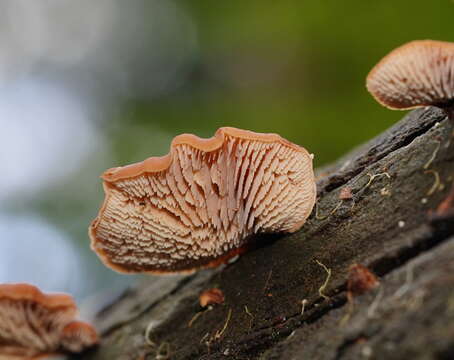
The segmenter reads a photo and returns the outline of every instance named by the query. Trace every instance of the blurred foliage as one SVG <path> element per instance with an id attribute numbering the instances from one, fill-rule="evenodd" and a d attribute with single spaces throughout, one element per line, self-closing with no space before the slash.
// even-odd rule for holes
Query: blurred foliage
<path id="1" fill-rule="evenodd" d="M 166 154 L 171 137 L 180 133 L 187 132 L 210 137 L 219 126 L 234 126 L 261 132 L 276 132 L 292 141 L 304 146 L 316 154 L 316 166 L 331 161 L 352 147 L 376 135 L 402 116 L 399 112 L 393 113 L 377 105 L 365 90 L 364 84 L 367 73 L 378 60 L 393 48 L 411 40 L 429 38 L 454 41 L 454 30 L 452 23 L 454 4 L 451 0 L 422 1 L 396 0 L 371 1 L 353 0 L 270 1 L 266 0 L 216 2 L 200 1 L 178 2 L 194 19 L 198 30 L 199 50 L 189 77 L 178 90 L 157 99 L 128 99 L 109 130 L 113 140 L 113 148 L 120 164 L 136 161 L 155 154 Z"/>

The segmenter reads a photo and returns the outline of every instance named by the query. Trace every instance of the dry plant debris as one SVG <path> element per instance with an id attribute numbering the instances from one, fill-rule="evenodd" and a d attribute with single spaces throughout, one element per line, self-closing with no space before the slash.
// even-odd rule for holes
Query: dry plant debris
<path id="1" fill-rule="evenodd" d="M 428 160 L 424 165 L 423 168 L 424 170 L 428 170 L 431 164 L 432 164 L 436 157 L 440 148 L 441 144 L 441 142 L 439 141 L 437 141 L 437 144 L 431 156 Z"/>
<path id="2" fill-rule="evenodd" d="M 342 200 L 347 200 L 352 199 L 353 195 L 352 193 L 352 189 L 350 187 L 346 186 L 342 188 L 339 194 L 339 199 Z"/>
<path id="3" fill-rule="evenodd" d="M 350 266 L 349 269 L 347 281 L 347 295 L 348 305 L 347 312 L 340 321 L 340 326 L 344 326 L 348 321 L 352 314 L 354 309 L 354 305 L 353 301 L 354 297 L 361 295 L 379 286 L 380 283 L 377 277 L 366 267 L 360 264 L 355 263 Z"/>
<path id="4" fill-rule="evenodd" d="M 434 181 L 430 189 L 427 191 L 426 196 L 430 196 L 434 194 L 437 189 L 440 189 L 441 184 L 440 177 L 439 173 L 437 171 L 433 170 L 427 170 L 423 173 L 429 174 L 433 174 L 434 176 Z"/>
<path id="5" fill-rule="evenodd" d="M 253 328 L 252 327 L 253 322 L 254 318 L 254 317 L 248 308 L 247 305 L 244 306 L 246 314 L 250 317 L 249 325 L 249 329 Z"/>
<path id="6" fill-rule="evenodd" d="M 375 275 L 366 267 L 360 264 L 352 264 L 349 269 L 347 284 L 347 295 L 349 300 L 356 296 L 361 295 L 370 290 L 375 288 L 379 285 L 379 281 Z"/>
<path id="7" fill-rule="evenodd" d="M 367 175 L 369 178 L 368 182 L 366 184 L 361 190 L 364 190 L 368 188 L 373 182 L 376 178 L 386 176 L 389 180 L 391 177 L 391 176 L 388 172 L 384 172 L 382 173 L 374 174 L 368 173 Z"/>
<path id="8" fill-rule="evenodd" d="M 230 321 L 232 314 L 232 309 L 229 309 L 229 311 L 226 320 L 222 329 L 215 332 L 214 339 L 217 340 L 222 337 L 222 336 L 226 330 Z"/>
<path id="9" fill-rule="evenodd" d="M 326 215 L 320 215 L 318 211 L 318 206 L 317 204 L 315 205 L 316 209 L 315 214 L 315 218 L 318 220 L 324 220 L 335 214 L 342 204 L 343 202 L 342 200 L 337 203 L 337 205 Z"/>
<path id="10" fill-rule="evenodd" d="M 318 260 L 316 258 L 315 262 L 320 266 L 327 272 L 327 276 L 324 282 L 320 288 L 319 289 L 319 295 L 325 299 L 326 300 L 330 300 L 330 297 L 325 294 L 324 293 L 325 290 L 328 284 L 331 277 L 331 269 L 326 266 Z"/>

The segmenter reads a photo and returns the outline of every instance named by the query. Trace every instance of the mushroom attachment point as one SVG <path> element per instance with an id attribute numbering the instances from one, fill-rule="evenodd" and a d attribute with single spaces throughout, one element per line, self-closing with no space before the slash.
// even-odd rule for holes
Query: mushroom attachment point
<path id="1" fill-rule="evenodd" d="M 444 110 L 450 119 L 454 119 L 454 43 L 430 40 L 416 40 L 408 43 L 394 50 L 381 60 L 370 72 L 367 77 L 366 84 L 368 90 L 378 102 L 389 108 L 403 110 L 426 106 L 435 106 Z"/>
<path id="2" fill-rule="evenodd" d="M 65 294 L 44 294 L 37 287 L 27 284 L 0 284 L 0 359 L 36 359 L 50 355 L 64 353 L 78 353 L 98 343 L 98 337 L 95 330 L 90 324 L 76 321 L 77 307 L 72 297 Z"/>
<path id="3" fill-rule="evenodd" d="M 169 154 L 162 157 L 151 157 L 142 162 L 123 167 L 109 169 L 102 175 L 105 194 L 105 199 L 98 215 L 89 228 L 92 248 L 106 265 L 117 271 L 126 273 L 141 272 L 157 273 L 190 272 L 200 268 L 215 267 L 244 252 L 251 237 L 259 233 L 294 232 L 300 228 L 312 211 L 316 196 L 316 189 L 311 156 L 305 149 L 286 140 L 275 134 L 263 134 L 227 127 L 219 129 L 212 138 L 203 139 L 191 134 L 178 135 L 172 142 Z"/>

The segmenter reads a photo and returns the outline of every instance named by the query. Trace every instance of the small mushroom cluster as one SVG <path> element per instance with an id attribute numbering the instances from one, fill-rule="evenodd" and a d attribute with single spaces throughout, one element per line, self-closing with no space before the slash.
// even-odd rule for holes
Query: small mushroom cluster
<path id="1" fill-rule="evenodd" d="M 37 287 L 27 284 L 1 284 L 0 289 L 0 359 L 34 359 L 60 353 L 77 353 L 98 343 L 98 337 L 96 331 L 90 324 L 76 320 L 77 307 L 71 296 L 64 294 L 44 294 Z"/>

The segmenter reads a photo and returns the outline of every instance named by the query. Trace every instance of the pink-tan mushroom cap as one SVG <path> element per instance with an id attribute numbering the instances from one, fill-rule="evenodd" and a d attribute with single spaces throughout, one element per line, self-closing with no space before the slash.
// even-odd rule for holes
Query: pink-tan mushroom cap
<path id="1" fill-rule="evenodd" d="M 212 138 L 203 139 L 191 134 L 182 134 L 173 139 L 168 156 L 149 158 L 139 163 L 107 170 L 102 176 L 105 195 L 105 199 L 98 215 L 89 228 L 92 248 L 106 265 L 120 272 L 144 272 L 155 273 L 190 272 L 199 268 L 215 266 L 244 251 L 251 236 L 258 233 L 293 232 L 299 229 L 310 215 L 315 201 L 316 191 L 311 155 L 303 148 L 288 141 L 276 134 L 263 134 L 224 126 Z"/>
<path id="2" fill-rule="evenodd" d="M 64 327 L 62 331 L 61 344 L 63 348 L 74 353 L 78 353 L 89 347 L 90 347 L 99 342 L 99 339 L 96 331 L 91 324 L 85 322 L 79 321 L 73 321 Z"/>
<path id="3" fill-rule="evenodd" d="M 402 110 L 425 106 L 436 106 L 451 111 L 454 104 L 454 43 L 430 40 L 416 40 L 408 43 L 394 50 L 382 59 L 369 73 L 366 82 L 367 89 L 379 103 L 389 108 Z"/>
<path id="4" fill-rule="evenodd" d="M 65 309 L 65 312 L 68 316 L 73 317 L 77 314 L 77 306 L 70 295 L 60 293 L 50 294 L 45 294 L 39 290 L 36 286 L 24 283 L 18 283 L 14 284 L 0 284 L 0 300 L 5 299 L 21 301 L 28 301 L 35 302 L 50 309 L 54 308 Z"/>
<path id="5" fill-rule="evenodd" d="M 77 307 L 72 297 L 65 294 L 44 294 L 37 287 L 27 284 L 0 284 L 0 358 L 23 359 L 36 359 L 62 352 L 78 352 L 98 342 L 85 341 L 78 351 L 74 351 L 68 346 L 70 342 L 62 343 L 64 330 L 71 323 L 80 323 L 74 320 L 77 313 Z M 83 323 L 85 327 L 84 332 L 92 334 L 97 332 L 88 324 Z M 73 342 L 80 341 L 73 336 Z"/>
<path id="6" fill-rule="evenodd" d="M 199 303 L 202 308 L 206 307 L 209 305 L 217 304 L 221 304 L 224 303 L 225 299 L 223 292 L 220 289 L 216 288 L 212 288 L 202 292 L 199 296 Z"/>

